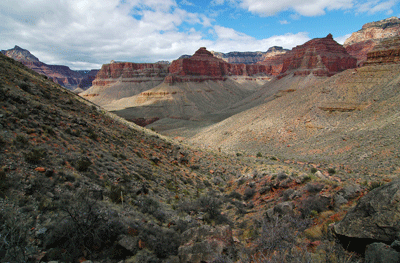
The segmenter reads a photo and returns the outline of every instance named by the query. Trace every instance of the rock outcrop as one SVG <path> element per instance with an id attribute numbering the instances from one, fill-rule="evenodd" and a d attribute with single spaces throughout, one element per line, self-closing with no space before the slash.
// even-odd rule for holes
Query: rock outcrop
<path id="1" fill-rule="evenodd" d="M 276 46 L 272 46 L 274 47 L 269 48 L 267 52 L 255 51 L 257 52 L 236 52 L 238 51 L 228 53 L 216 52 L 212 51 L 211 53 L 216 57 L 221 59 L 228 63 L 237 64 L 256 64 L 262 61 L 267 57 L 276 56 L 274 55 L 285 53 L 289 50 Z"/>
<path id="2" fill-rule="evenodd" d="M 372 51 L 368 52 L 367 57 L 367 61 L 363 63 L 366 65 L 379 64 L 400 63 L 400 37 L 398 36 L 396 37 L 390 38 L 383 40 L 379 44 L 374 47 Z"/>
<path id="3" fill-rule="evenodd" d="M 372 51 L 375 46 L 379 44 L 382 40 L 394 37 L 399 36 L 400 30 L 400 19 L 396 17 L 390 17 L 390 18 L 378 21 L 365 24 L 359 31 L 355 32 L 345 41 L 344 46 L 349 54 L 357 58 L 359 66 L 361 65 L 367 60 L 367 56 L 368 52 Z"/>
<path id="4" fill-rule="evenodd" d="M 400 180 L 396 180 L 373 190 L 363 197 L 362 197 L 357 205 L 353 210 L 349 211 L 342 221 L 341 221 L 334 226 L 335 233 L 345 242 L 350 243 L 351 249 L 362 251 L 367 243 L 380 242 L 391 243 L 396 240 L 397 235 L 400 231 Z"/>
<path id="5" fill-rule="evenodd" d="M 281 75 L 294 70 L 296 75 L 306 76 L 312 73 L 317 76 L 331 76 L 344 70 L 356 67 L 356 59 L 350 56 L 346 51 L 343 46 L 334 41 L 332 35 L 328 34 L 325 38 L 317 38 L 309 41 L 302 45 L 298 46 L 283 54 L 266 58 L 261 64 L 267 66 L 267 72 L 273 75 Z"/>
<path id="6" fill-rule="evenodd" d="M 55 82 L 71 90 L 75 90 L 78 86 L 81 81 L 85 78 L 85 73 L 72 70 L 69 67 L 60 65 L 49 65 L 42 62 L 27 50 L 23 49 L 16 45 L 13 49 L 5 50 L 0 51 L 5 55 L 14 59 L 22 63 L 26 66 L 37 72 L 37 73 L 45 75 L 50 78 Z M 83 89 L 84 85 L 79 88 Z M 88 88 L 88 85 L 84 86 Z"/>
<path id="7" fill-rule="evenodd" d="M 138 83 L 150 81 L 158 80 L 162 82 L 168 73 L 168 64 L 160 63 L 142 63 L 120 62 L 115 63 L 104 64 L 93 82 L 93 86 L 104 86 L 112 84 L 120 81 L 125 82 L 129 82 Z"/>
<path id="8" fill-rule="evenodd" d="M 221 59 L 216 57 L 204 47 L 203 47 L 196 51 L 194 55 L 189 58 L 184 58 L 173 61 L 169 68 L 170 74 L 166 77 L 165 82 L 171 84 L 177 82 L 202 82 L 208 80 L 212 80 L 216 81 L 221 80 L 226 80 L 227 76 L 237 75 L 238 76 L 247 76 L 264 75 L 268 74 L 267 69 L 264 65 L 258 65 L 254 64 L 250 65 L 242 64 L 230 64 Z"/>
<path id="9" fill-rule="evenodd" d="M 88 72 L 85 72 L 83 77 L 79 83 L 78 86 L 79 89 L 84 90 L 85 90 L 91 86 L 92 86 L 92 83 L 96 77 L 96 76 L 99 71 L 100 70 L 98 70 L 93 69 Z"/>
<path id="10" fill-rule="evenodd" d="M 70 69 L 69 67 L 60 65 L 48 65 L 42 62 L 36 57 L 27 50 L 19 47 L 20 46 L 16 46 L 12 49 L 6 50 L 2 50 L 1 52 L 8 57 L 12 58 L 20 62 L 29 68 L 35 71 L 40 74 L 45 75 L 50 78 L 55 82 L 63 86 L 68 89 L 72 90 L 76 89 L 83 78 L 84 78 L 85 74 Z"/>

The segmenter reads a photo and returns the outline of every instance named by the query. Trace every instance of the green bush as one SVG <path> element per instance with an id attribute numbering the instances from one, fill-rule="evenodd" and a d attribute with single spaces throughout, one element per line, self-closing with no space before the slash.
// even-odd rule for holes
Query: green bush
<path id="1" fill-rule="evenodd" d="M 62 202 L 61 209 L 63 216 L 57 221 L 54 224 L 44 238 L 46 248 L 51 248 L 65 251 L 62 253 L 54 253 L 51 258 L 47 258 L 48 261 L 53 260 L 58 260 L 66 262 L 76 262 L 80 257 L 84 256 L 88 259 L 96 258 L 96 255 L 108 251 L 111 255 L 114 249 L 112 244 L 116 242 L 117 238 L 120 234 L 124 233 L 124 229 L 116 214 L 112 211 L 107 211 L 103 210 L 97 201 L 90 199 L 86 193 L 80 193 L 74 198 L 66 197 Z"/>
<path id="2" fill-rule="evenodd" d="M 260 152 L 258 152 L 256 156 L 256 157 L 260 157 L 258 158 L 262 157 L 262 153 Z"/>
<path id="3" fill-rule="evenodd" d="M 77 160 L 76 163 L 76 169 L 79 171 L 83 172 L 87 171 L 92 163 L 88 157 L 84 156 L 83 156 Z"/>
<path id="4" fill-rule="evenodd" d="M 25 153 L 24 154 L 25 160 L 30 163 L 35 164 L 39 164 L 47 155 L 47 150 L 42 148 L 35 148 L 30 151 Z"/>

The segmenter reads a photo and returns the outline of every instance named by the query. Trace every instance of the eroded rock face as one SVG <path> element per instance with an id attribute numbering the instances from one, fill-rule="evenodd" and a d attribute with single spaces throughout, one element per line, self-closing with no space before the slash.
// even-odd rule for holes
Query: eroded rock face
<path id="1" fill-rule="evenodd" d="M 22 63 L 26 66 L 37 72 L 37 73 L 45 75 L 50 78 L 55 82 L 69 89 L 73 90 L 78 87 L 78 85 L 84 77 L 86 75 L 79 72 L 70 69 L 69 67 L 60 65 L 48 65 L 44 63 L 39 61 L 39 59 L 34 56 L 27 50 L 23 49 L 16 45 L 13 49 L 0 51 L 5 55 L 14 59 Z"/>
<path id="2" fill-rule="evenodd" d="M 275 55 L 284 53 L 288 51 L 287 49 L 283 49 L 282 47 L 275 46 L 270 48 L 269 48 L 267 52 L 255 51 L 257 52 L 231 52 L 227 53 L 217 52 L 212 52 L 212 54 L 216 57 L 221 59 L 228 63 L 235 64 L 256 64 L 262 61 L 267 57 L 275 56 Z"/>
<path id="3" fill-rule="evenodd" d="M 317 38 L 309 41 L 302 45 L 296 47 L 286 53 L 265 59 L 262 63 L 263 64 L 268 67 L 267 71 L 274 75 L 284 74 L 289 71 L 295 71 L 295 75 L 308 75 L 312 73 L 318 76 L 331 76 L 344 70 L 356 67 L 356 59 L 350 56 L 343 47 L 334 40 L 330 33 L 326 38 Z"/>
<path id="4" fill-rule="evenodd" d="M 400 37 L 392 37 L 394 38 L 390 38 L 383 40 L 370 51 L 367 55 L 367 61 L 363 64 L 365 65 L 380 64 L 399 63 L 400 61 Z"/>
<path id="5" fill-rule="evenodd" d="M 373 190 L 363 197 L 360 200 L 356 207 L 347 214 L 344 219 L 335 225 L 334 228 L 335 233 L 340 236 L 352 239 L 357 243 L 357 240 L 369 241 L 393 242 L 400 230 L 400 180 L 396 180 L 383 186 Z"/>
<path id="6" fill-rule="evenodd" d="M 365 24 L 359 31 L 355 32 L 345 41 L 344 46 L 349 54 L 357 58 L 359 66 L 361 65 L 367 60 L 367 56 L 368 52 L 372 51 L 376 45 L 378 45 L 382 40 L 398 36 L 400 32 L 400 19 L 396 17 L 392 17 L 390 18 Z"/>
<path id="7" fill-rule="evenodd" d="M 230 64 L 221 59 L 216 57 L 210 52 L 203 47 L 196 51 L 194 55 L 189 58 L 184 58 L 173 61 L 169 69 L 170 73 L 165 80 L 166 83 L 183 82 L 200 82 L 208 80 L 226 80 L 226 76 L 236 75 L 241 76 L 251 76 L 259 74 L 264 75 L 268 73 L 267 68 L 263 65 L 259 65 L 253 64 L 249 65 L 243 64 Z"/>
<path id="8" fill-rule="evenodd" d="M 224 226 L 214 227 L 207 225 L 203 225 L 197 228 L 193 228 L 186 231 L 182 234 L 182 245 L 179 247 L 178 252 L 181 262 L 189 262 L 194 263 L 207 262 L 211 262 L 233 247 L 234 241 L 233 243 L 232 231 L 230 226 Z"/>
<path id="9" fill-rule="evenodd" d="M 163 81 L 168 73 L 168 64 L 160 63 L 141 63 L 121 62 L 116 63 L 104 64 L 93 82 L 93 86 L 102 86 L 109 85 L 115 83 L 119 81 L 128 82 L 138 83 L 157 80 Z"/>

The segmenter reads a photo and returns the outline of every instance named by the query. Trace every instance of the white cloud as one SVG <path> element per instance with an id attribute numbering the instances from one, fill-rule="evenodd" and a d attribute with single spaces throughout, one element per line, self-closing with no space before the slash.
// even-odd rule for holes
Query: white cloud
<path id="1" fill-rule="evenodd" d="M 357 4 L 357 12 L 360 13 L 364 13 L 373 14 L 381 12 L 385 12 L 388 15 L 392 14 L 393 12 L 392 8 L 398 3 L 398 0 L 390 0 L 386 1 L 376 0 L 371 0 Z"/>
<path id="2" fill-rule="evenodd" d="M 249 11 L 250 12 L 263 16 L 271 16 L 283 11 L 292 11 L 299 14 L 303 16 L 316 16 L 325 14 L 326 10 L 330 11 L 331 10 L 347 9 L 352 8 L 354 4 L 354 0 L 305 0 L 301 1 L 295 0 L 271 0 L 267 1 L 261 0 L 240 0 L 240 7 Z"/>
<path id="3" fill-rule="evenodd" d="M 343 45 L 346 39 L 347 40 L 351 35 L 352 34 L 347 34 L 343 36 L 336 37 L 334 40 L 340 44 Z"/>
<path id="4" fill-rule="evenodd" d="M 291 23 L 286 20 L 280 20 L 279 23 L 282 25 L 289 24 Z"/>
<path id="5" fill-rule="evenodd" d="M 219 26 L 214 26 L 214 33 L 217 37 L 219 39 L 210 45 L 212 46 L 207 46 L 207 48 L 212 50 L 221 52 L 240 51 L 266 51 L 269 47 L 276 46 L 281 46 L 284 48 L 290 49 L 295 46 L 303 44 L 309 40 L 308 33 L 302 32 L 295 34 L 290 33 L 278 36 L 274 36 L 264 39 L 259 40 L 245 34 L 236 31 L 232 29 Z"/>

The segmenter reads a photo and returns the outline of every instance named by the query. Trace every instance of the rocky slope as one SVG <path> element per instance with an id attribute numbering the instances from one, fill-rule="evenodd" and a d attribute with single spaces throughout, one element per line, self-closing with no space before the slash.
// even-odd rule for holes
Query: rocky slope
<path id="1" fill-rule="evenodd" d="M 39 61 L 39 59 L 34 56 L 27 50 L 23 49 L 16 45 L 13 49 L 5 50 L 1 51 L 3 54 L 16 60 L 40 74 L 42 74 L 50 78 L 55 82 L 71 90 L 75 90 L 79 85 L 84 78 L 86 78 L 86 73 L 79 72 L 71 70 L 69 67 L 60 65 L 48 65 L 44 63 Z M 81 89 L 87 88 L 89 86 L 86 84 L 79 87 Z"/>
<path id="2" fill-rule="evenodd" d="M 399 119 L 398 104 L 400 94 L 397 88 L 400 82 L 400 65 L 392 62 L 398 61 L 398 53 L 397 49 L 376 52 L 381 55 L 392 54 L 394 59 L 388 58 L 383 59 L 379 58 L 379 63 L 375 63 L 356 69 L 347 70 L 314 85 L 288 92 L 282 96 L 274 96 L 267 103 L 236 115 L 205 130 L 190 140 L 193 142 L 231 152 L 248 151 L 254 153 L 259 152 L 291 158 L 298 160 L 334 163 L 343 169 L 362 171 L 366 174 L 376 173 L 385 174 L 400 173 L 399 145 Z M 283 81 L 288 81 L 296 77 L 295 72 L 278 80 L 275 85 Z M 376 53 L 371 53 L 370 60 L 376 60 Z M 385 65 L 385 61 L 391 61 Z"/>
<path id="3" fill-rule="evenodd" d="M 333 167 L 309 163 L 295 164 L 271 158 L 264 158 L 260 152 L 257 157 L 219 154 L 190 148 L 119 118 L 58 85 L 15 61 L 0 54 L 0 210 L 0 253 L 4 262 L 84 262 L 88 260 L 99 263 L 126 262 L 219 262 L 264 262 L 266 258 L 276 262 L 359 262 L 361 258 L 344 250 L 330 233 L 329 226 L 343 218 L 347 210 L 354 206 L 358 198 L 390 178 L 370 177 L 360 185 L 358 173 L 349 174 L 339 168 L 336 172 Z M 345 228 L 346 220 L 340 226 Z"/>
<path id="4" fill-rule="evenodd" d="M 400 30 L 400 19 L 396 17 L 392 17 L 390 18 L 365 24 L 359 31 L 355 32 L 345 41 L 344 46 L 349 54 L 357 58 L 359 66 L 361 65 L 367 60 L 367 56 L 368 52 L 372 50 L 380 41 L 385 39 L 394 37 L 399 36 Z"/>
<path id="5" fill-rule="evenodd" d="M 324 38 L 317 38 L 309 41 L 302 45 L 298 46 L 287 52 L 281 55 L 277 55 L 272 57 L 267 58 L 261 63 L 267 67 L 269 72 L 274 75 L 283 75 L 289 71 L 295 71 L 295 75 L 307 75 L 311 73 L 318 76 L 331 76 L 344 70 L 356 67 L 356 60 L 348 54 L 344 48 L 334 40 L 331 34 L 330 34 Z"/>

